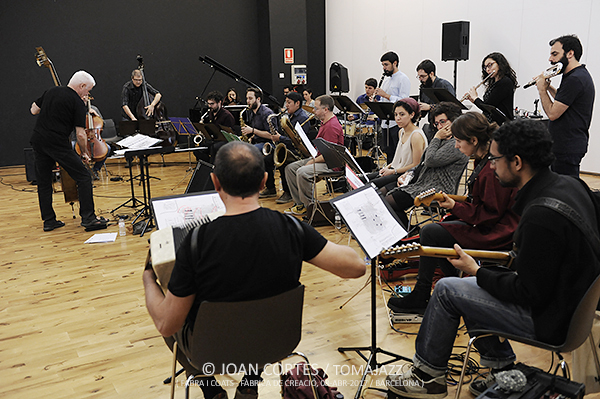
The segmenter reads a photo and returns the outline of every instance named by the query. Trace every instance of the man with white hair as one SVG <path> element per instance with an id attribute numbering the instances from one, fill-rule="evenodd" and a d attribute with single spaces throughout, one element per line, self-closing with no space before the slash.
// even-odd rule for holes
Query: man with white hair
<path id="1" fill-rule="evenodd" d="M 80 206 L 81 225 L 88 231 L 107 228 L 107 219 L 95 216 L 91 175 L 83 164 L 82 159 L 87 162 L 91 159 L 87 149 L 87 135 L 85 130 L 86 120 L 86 109 L 85 102 L 90 91 L 95 85 L 94 78 L 88 73 L 84 71 L 79 71 L 74 74 L 66 87 L 58 86 L 45 91 L 43 95 L 32 103 L 30 113 L 38 116 L 30 142 L 34 150 L 36 165 L 36 177 L 38 188 L 38 197 L 44 231 L 51 231 L 64 225 L 63 221 L 57 220 L 52 204 L 52 172 L 57 162 L 77 183 Z M 69 137 L 75 129 L 77 141 L 82 152 L 81 158 L 73 151 Z"/>

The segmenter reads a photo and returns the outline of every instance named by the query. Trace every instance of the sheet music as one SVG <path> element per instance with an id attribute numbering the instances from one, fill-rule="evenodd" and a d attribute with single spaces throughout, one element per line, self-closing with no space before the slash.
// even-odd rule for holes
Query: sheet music
<path id="1" fill-rule="evenodd" d="M 366 174 L 365 173 L 357 162 L 353 155 L 352 155 L 347 147 L 345 149 L 345 153 L 347 154 L 348 158 L 352 160 L 353 162 L 353 166 L 358 170 L 361 175 L 365 175 L 366 178 Z M 368 182 L 368 177 L 367 180 Z"/>
<path id="2" fill-rule="evenodd" d="M 331 201 L 335 207 L 340 213 L 363 249 L 370 258 L 374 258 L 384 250 L 388 248 L 406 236 L 407 232 L 394 217 L 384 203 L 383 200 L 371 185 L 362 189 L 353 191 L 337 199 Z"/>
<path id="3" fill-rule="evenodd" d="M 225 212 L 225 206 L 217 192 L 204 192 L 184 195 L 159 198 L 153 198 L 151 201 L 153 211 L 158 230 L 170 226 L 182 226 L 187 222 L 200 219 L 211 213 L 221 211 Z"/>
<path id="4" fill-rule="evenodd" d="M 298 121 L 295 126 L 296 131 L 300 136 L 305 146 L 308 150 L 313 158 L 317 157 L 318 152 L 317 151 L 308 137 L 304 131 L 300 123 Z"/>
<path id="5" fill-rule="evenodd" d="M 139 149 L 148 148 L 153 146 L 163 141 L 162 139 L 155 138 L 145 135 L 139 133 L 132 136 L 129 136 L 121 140 L 116 143 L 120 146 L 129 149 Z"/>

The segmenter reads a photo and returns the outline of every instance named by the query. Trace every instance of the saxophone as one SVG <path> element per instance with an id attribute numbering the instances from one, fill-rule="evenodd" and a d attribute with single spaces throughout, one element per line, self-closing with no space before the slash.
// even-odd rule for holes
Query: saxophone
<path id="1" fill-rule="evenodd" d="M 275 146 L 272 142 L 266 142 L 263 147 L 263 155 L 266 156 L 273 152 L 274 152 L 274 163 L 276 168 L 284 168 L 290 163 L 301 159 L 296 154 L 288 149 L 284 143 L 280 143 Z M 272 114 L 267 117 L 267 122 L 272 136 L 273 135 L 277 135 L 277 131 L 276 131 L 272 122 L 273 118 L 276 118 L 285 113 L 283 110 L 280 114 Z"/>
<path id="2" fill-rule="evenodd" d="M 242 129 L 247 126 L 245 122 L 244 121 L 243 115 L 249 108 L 250 107 L 245 107 L 240 113 L 239 119 L 240 121 L 240 128 Z M 245 142 L 250 143 L 251 141 L 252 136 L 254 136 L 254 134 L 247 136 L 242 133 L 240 139 Z"/>

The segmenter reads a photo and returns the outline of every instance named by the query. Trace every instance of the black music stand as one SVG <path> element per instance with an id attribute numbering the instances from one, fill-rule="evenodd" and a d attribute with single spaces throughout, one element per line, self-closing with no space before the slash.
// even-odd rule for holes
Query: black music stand
<path id="1" fill-rule="evenodd" d="M 511 120 L 501 111 L 497 108 L 493 106 L 488 104 L 482 103 L 481 106 L 482 110 L 486 116 L 494 122 L 500 125 Z"/>
<path id="2" fill-rule="evenodd" d="M 468 110 L 468 108 L 446 89 L 442 88 L 421 88 L 422 93 L 435 102 L 436 104 L 443 101 L 453 103 L 457 105 L 464 110 Z"/>
<path id="3" fill-rule="evenodd" d="M 189 118 L 177 117 L 171 117 L 169 119 L 174 127 L 178 135 L 187 135 L 187 148 L 191 148 L 192 136 L 194 136 L 194 140 L 198 133 Z M 189 173 L 194 169 L 191 165 L 191 153 L 188 152 L 188 167 L 187 171 Z M 183 178 L 187 177 L 187 173 Z"/>
<path id="4" fill-rule="evenodd" d="M 126 159 L 126 163 L 127 161 L 130 177 L 129 179 L 131 187 L 131 198 L 120 205 L 114 209 L 110 212 L 111 214 L 123 207 L 137 208 L 139 206 L 143 205 L 144 203 L 136 198 L 135 199 L 134 186 L 133 182 L 134 178 L 132 172 L 132 157 Z M 131 205 L 127 205 L 130 203 L 131 201 Z"/>
<path id="5" fill-rule="evenodd" d="M 365 230 L 374 231 L 379 231 L 383 228 L 390 233 L 390 242 L 404 237 L 406 233 L 394 212 L 382 197 L 375 189 L 371 183 L 331 200 L 333 207 L 338 211 L 361 248 L 371 259 L 371 345 L 363 347 L 339 347 L 338 351 L 342 353 L 349 351 L 355 352 L 367 363 L 354 398 L 359 399 L 367 375 L 373 372 L 382 366 L 402 360 L 412 363 L 412 359 L 399 355 L 377 347 L 376 292 L 375 278 L 377 270 L 377 258 L 379 253 L 393 244 L 379 244 L 378 249 L 364 243 Z M 341 201 L 345 201 L 354 196 L 361 196 L 368 192 L 375 201 L 376 206 L 362 199 L 358 201 L 358 209 L 349 210 L 348 206 L 341 206 Z M 377 362 L 377 354 L 383 354 L 392 358 L 383 362 Z M 356 223 L 356 218 L 352 218 L 352 213 L 359 218 L 362 224 Z M 369 352 L 369 357 L 365 356 L 362 352 Z M 361 213 L 369 213 L 369 215 L 361 215 Z M 362 225 L 370 224 L 370 228 Z M 367 210 L 360 210 L 361 206 Z"/>
<path id="6" fill-rule="evenodd" d="M 163 154 L 175 152 L 175 148 L 171 146 L 172 147 L 154 147 L 136 150 L 131 150 L 125 151 L 125 156 L 129 163 L 133 157 L 137 157 L 140 165 L 140 182 L 143 189 L 144 206 L 141 210 L 140 209 L 132 222 L 132 226 L 141 217 L 146 221 L 139 236 L 142 237 L 146 231 L 150 230 L 154 227 L 152 211 L 149 201 L 151 197 L 150 188 L 150 184 L 149 165 L 148 156 L 155 154 Z"/>
<path id="7" fill-rule="evenodd" d="M 380 121 L 387 121 L 387 141 L 389 141 L 385 144 L 389 146 L 390 134 L 390 121 L 394 120 L 394 103 L 390 102 L 364 102 L 374 114 L 378 117 Z M 376 157 L 378 166 L 379 168 L 379 154 L 381 150 L 379 146 L 375 145 L 374 149 L 376 152 Z M 387 163 L 393 162 L 391 160 L 387 160 L 386 158 Z"/>

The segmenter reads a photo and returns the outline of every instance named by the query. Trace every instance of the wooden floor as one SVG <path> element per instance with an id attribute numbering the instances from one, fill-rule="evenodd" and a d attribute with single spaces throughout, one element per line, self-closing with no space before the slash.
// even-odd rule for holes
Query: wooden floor
<path id="1" fill-rule="evenodd" d="M 55 210 L 67 226 L 52 232 L 43 232 L 38 207 L 36 187 L 27 183 L 24 167 L 0 168 L 0 221 L 0 398 L 40 397 L 53 398 L 168 398 L 170 388 L 161 382 L 170 372 L 171 355 L 154 326 L 145 308 L 141 274 L 148 247 L 148 236 L 127 235 L 107 244 L 83 244 L 93 234 L 84 232 L 78 216 L 74 219 L 69 205 L 64 203 L 62 193 L 54 194 Z M 306 286 L 303 338 L 298 348 L 329 375 L 329 384 L 338 387 L 346 398 L 354 397 L 364 361 L 354 353 L 341 354 L 336 350 L 340 346 L 369 346 L 371 341 L 369 289 L 359 290 L 367 283 L 368 277 L 355 280 L 342 280 L 306 264 L 301 279 Z M 108 160 L 108 177 L 104 172 L 94 189 L 97 213 L 112 220 L 107 232 L 116 232 L 115 215 L 133 214 L 132 208 L 122 208 L 113 215 L 109 212 L 132 197 L 128 173 L 123 160 Z M 162 165 L 160 156 L 152 156 L 151 175 L 160 179 L 151 181 L 152 196 L 184 193 L 187 182 L 188 155 L 179 154 L 166 155 L 166 165 Z M 411 358 L 414 351 L 414 335 L 420 326 L 415 324 L 395 325 L 405 333 L 394 332 L 389 326 L 382 291 L 377 289 L 377 343 L 380 348 Z M 515 346 L 519 359 L 535 366 L 547 368 L 551 358 L 546 352 Z M 260 392 L 262 398 L 278 398 L 278 380 L 268 368 Z M 317 229 L 332 241 L 349 245 L 360 251 L 353 240 L 329 226 Z M 389 365 L 368 379 L 372 386 L 381 388 L 385 374 L 397 372 L 403 362 Z M 221 377 L 232 399 L 239 375 Z M 263 206 L 281 210 L 285 209 L 270 199 L 261 202 Z M 600 188 L 600 178 L 585 177 L 593 186 Z M 366 397 L 383 397 L 381 392 L 367 391 Z M 464 332 L 460 332 L 456 344 L 465 345 Z M 142 199 L 141 187 L 135 184 L 135 197 Z M 202 398 L 201 390 L 193 388 L 192 397 Z M 110 177 L 124 177 L 123 181 L 109 181 Z M 358 292 L 357 296 L 342 308 L 342 304 Z M 460 397 L 471 397 L 466 388 Z M 178 386 L 178 396 L 183 398 L 183 389 Z M 412 284 L 415 278 L 407 278 L 404 282 Z M 383 355 L 378 355 L 379 362 L 387 358 Z M 457 354 L 464 348 L 456 347 Z"/>

